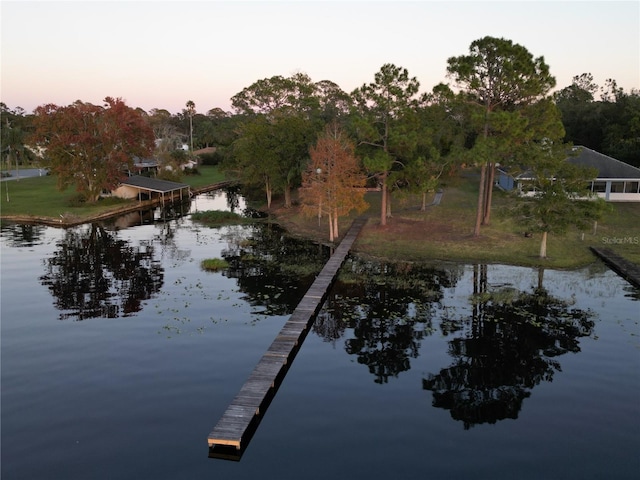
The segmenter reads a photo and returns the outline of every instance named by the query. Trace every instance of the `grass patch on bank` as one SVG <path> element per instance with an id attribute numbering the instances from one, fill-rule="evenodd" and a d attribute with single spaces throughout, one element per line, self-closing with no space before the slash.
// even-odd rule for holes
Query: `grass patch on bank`
<path id="1" fill-rule="evenodd" d="M 180 181 L 189 185 L 194 189 L 196 189 L 228 180 L 223 172 L 216 166 L 207 165 L 197 166 L 198 174 L 192 175 L 185 175 Z"/>
<path id="2" fill-rule="evenodd" d="M 429 259 L 487 263 L 502 263 L 526 266 L 545 266 L 551 268 L 574 268 L 592 263 L 595 258 L 589 247 L 602 247 L 609 248 L 633 262 L 640 263 L 640 203 L 612 203 L 610 212 L 589 230 L 583 231 L 572 229 L 563 235 L 549 234 L 547 242 L 547 259 L 539 259 L 541 233 L 527 237 L 523 228 L 512 218 L 507 215 L 508 206 L 513 200 L 510 195 L 498 190 L 494 191 L 491 223 L 482 227 L 480 237 L 473 237 L 476 211 L 477 188 L 472 179 L 462 179 L 444 188 L 444 194 L 440 205 L 428 207 L 426 212 L 419 211 L 419 198 L 398 199 L 389 228 L 381 227 L 378 218 L 370 220 L 367 233 L 358 240 L 357 247 L 370 254 L 385 257 L 391 255 L 411 260 Z M 403 230 L 402 223 L 409 223 Z"/>
<path id="3" fill-rule="evenodd" d="M 597 227 L 584 232 L 574 229 L 561 236 L 550 234 L 547 241 L 547 259 L 539 259 L 541 233 L 527 237 L 523 228 L 512 218 L 507 215 L 507 208 L 513 200 L 506 192 L 494 190 L 491 223 L 481 227 L 481 236 L 473 237 L 478 190 L 477 177 L 467 176 L 445 179 L 441 204 L 427 207 L 426 211 L 420 211 L 421 199 L 418 195 L 393 195 L 391 218 L 387 218 L 387 226 L 380 226 L 380 192 L 368 192 L 365 197 L 370 207 L 365 213 L 370 219 L 355 243 L 353 250 L 356 254 L 381 259 L 420 262 L 432 262 L 449 261 L 469 263 L 497 263 L 524 266 L 570 269 L 588 265 L 596 259 L 589 246 L 609 248 L 630 261 L 640 264 L 640 203 L 612 203 L 610 212 L 598 222 Z M 322 219 L 303 217 L 297 209 L 278 209 L 275 216 L 288 230 L 298 235 L 328 242 L 328 227 L 326 218 Z M 340 219 L 340 235 L 344 234 L 355 216 Z M 432 201 L 434 194 L 430 194 L 427 203 Z"/>
<path id="4" fill-rule="evenodd" d="M 56 179 L 53 175 L 0 182 L 0 214 L 4 216 L 28 216 L 58 218 L 64 216 L 83 218 L 117 209 L 130 203 L 130 201 L 116 198 L 106 198 L 94 203 L 82 203 L 78 201 L 78 196 L 74 189 L 68 189 L 61 193 L 57 188 Z"/>
<path id="5" fill-rule="evenodd" d="M 44 217 L 57 219 L 61 216 L 78 220 L 89 219 L 94 216 L 110 212 L 131 204 L 136 201 L 110 197 L 101 199 L 95 203 L 82 203 L 78 201 L 78 195 L 73 187 L 61 192 L 57 189 L 56 176 L 50 176 L 34 177 L 0 182 L 0 216 L 17 216 Z M 185 175 L 180 182 L 188 184 L 193 188 L 199 188 L 226 180 L 224 174 L 215 166 L 202 166 L 197 169 L 201 173 L 197 175 Z"/>

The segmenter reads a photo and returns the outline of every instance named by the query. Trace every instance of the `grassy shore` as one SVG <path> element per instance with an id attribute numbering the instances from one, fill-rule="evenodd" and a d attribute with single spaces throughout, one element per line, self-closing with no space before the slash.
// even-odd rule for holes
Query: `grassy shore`
<path id="1" fill-rule="evenodd" d="M 39 219 L 53 219 L 57 221 L 60 217 L 75 222 L 89 220 L 95 216 L 119 211 L 137 203 L 137 200 L 128 200 L 113 198 L 105 198 L 94 204 L 80 203 L 76 201 L 77 195 L 72 187 L 61 193 L 57 188 L 55 176 L 45 176 L 6 181 L 0 182 L 0 214 L 2 218 Z M 199 168 L 200 175 L 185 176 L 181 182 L 188 184 L 194 189 L 217 183 L 225 180 L 224 175 L 215 167 L 203 166 Z"/>
<path id="2" fill-rule="evenodd" d="M 471 176 L 446 179 L 443 196 L 439 205 L 430 206 L 424 211 L 419 210 L 420 200 L 417 196 L 394 196 L 391 216 L 384 227 L 380 225 L 380 192 L 368 193 L 366 199 L 371 207 L 364 213 L 370 218 L 353 248 L 359 255 L 402 261 L 448 261 L 494 263 L 555 268 L 575 268 L 593 263 L 595 258 L 589 246 L 609 248 L 632 262 L 640 264 L 640 203 L 611 203 L 612 210 L 597 224 L 597 228 L 584 232 L 572 230 L 562 236 L 550 235 L 547 247 L 548 259 L 539 260 L 540 234 L 526 237 L 521 227 L 504 213 L 511 200 L 508 194 L 495 190 L 493 202 L 493 213 L 490 225 L 483 226 L 480 237 L 473 237 L 477 196 L 477 180 Z M 74 205 L 74 191 L 60 192 L 56 189 L 54 177 L 37 177 L 0 183 L 0 213 L 3 218 L 12 217 L 50 218 L 57 220 L 60 216 L 86 222 L 98 215 L 118 211 L 136 203 L 117 199 L 104 199 L 94 205 Z M 328 227 L 326 219 L 304 217 L 298 208 L 284 209 L 277 199 L 271 208 L 272 217 L 293 234 L 328 243 Z M 184 177 L 183 181 L 195 190 L 225 180 L 216 167 L 200 167 L 201 175 Z M 344 234 L 353 217 L 340 219 L 340 233 Z M 9 191 L 9 202 L 6 196 L 7 187 Z"/>
<path id="3" fill-rule="evenodd" d="M 366 194 L 370 207 L 366 213 L 370 218 L 353 249 L 360 254 L 373 257 L 409 261 L 448 261 L 494 263 L 568 269 L 588 265 L 596 259 L 589 246 L 609 248 L 632 262 L 640 264 L 640 203 L 612 203 L 612 211 L 597 224 L 597 228 L 584 232 L 572 230 L 561 236 L 549 235 L 547 246 L 548 259 L 539 259 L 540 234 L 526 237 L 522 228 L 504 213 L 511 199 L 505 192 L 494 191 L 491 225 L 483 226 L 479 237 L 473 237 L 477 196 L 477 183 L 474 178 L 447 179 L 440 205 L 427 207 L 426 211 L 420 211 L 420 199 L 416 196 L 394 197 L 391 216 L 384 227 L 380 225 L 380 193 Z M 297 209 L 277 208 L 273 215 L 289 230 L 299 235 L 326 241 L 328 237 L 328 226 L 325 219 L 318 227 L 318 218 L 304 218 Z M 341 220 L 340 225 L 342 234 L 351 222 L 353 217 Z"/>

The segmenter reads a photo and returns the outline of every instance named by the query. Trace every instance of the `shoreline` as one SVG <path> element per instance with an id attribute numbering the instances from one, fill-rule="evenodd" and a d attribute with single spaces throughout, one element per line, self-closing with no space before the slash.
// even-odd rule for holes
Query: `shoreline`
<path id="1" fill-rule="evenodd" d="M 382 227 L 375 225 L 376 215 L 369 215 L 361 235 L 363 242 L 359 245 L 355 244 L 353 250 L 354 255 L 379 261 L 409 263 L 422 263 L 439 264 L 443 263 L 464 264 L 472 263 L 493 264 L 500 264 L 533 268 L 546 268 L 562 270 L 572 270 L 586 267 L 598 261 L 599 257 L 593 252 L 588 244 L 584 246 L 590 255 L 572 263 L 559 264 L 552 259 L 542 259 L 531 257 L 523 257 L 523 261 L 515 262 L 506 258 L 492 257 L 488 256 L 479 260 L 469 260 L 467 252 L 459 251 L 460 255 L 451 255 L 452 251 L 447 249 L 446 253 L 426 257 L 419 252 L 409 256 L 404 254 L 398 248 L 389 253 L 388 248 L 377 248 L 368 241 L 385 235 L 390 227 Z M 44 225 L 57 228 L 69 228 L 87 223 L 98 222 L 136 211 L 150 209 L 161 204 L 160 198 L 132 203 L 95 214 L 81 217 L 70 214 L 62 215 L 58 218 L 29 215 L 0 215 L 0 222 Z M 285 210 L 277 201 L 271 210 L 262 210 L 275 222 L 293 236 L 326 245 L 334 245 L 324 237 L 324 228 L 316 227 L 316 221 L 302 218 L 296 211 L 295 207 L 291 210 Z M 216 190 L 235 183 L 234 181 L 223 181 L 190 190 L 191 197 L 204 193 Z M 458 242 L 461 246 L 469 239 L 452 237 L 448 239 L 430 239 L 435 245 L 444 241 L 449 247 Z M 353 220 L 345 218 L 341 226 L 342 232 L 346 231 Z M 422 238 L 422 242 L 428 239 Z"/>
<path id="2" fill-rule="evenodd" d="M 161 199 L 155 199 L 151 200 L 138 201 L 134 204 L 130 204 L 115 208 L 99 213 L 82 217 L 60 214 L 60 218 L 29 215 L 0 215 L 0 222 L 4 221 L 16 223 L 34 224 L 62 228 L 67 228 L 98 221 L 102 221 L 114 217 L 143 209 L 147 209 L 161 204 Z M 233 181 L 224 181 L 194 189 L 190 191 L 190 195 L 193 196 L 219 189 L 234 183 Z"/>

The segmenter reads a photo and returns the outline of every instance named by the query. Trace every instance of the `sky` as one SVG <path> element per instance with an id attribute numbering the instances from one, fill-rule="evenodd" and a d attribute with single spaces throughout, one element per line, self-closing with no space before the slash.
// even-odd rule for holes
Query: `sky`
<path id="1" fill-rule="evenodd" d="M 122 98 L 129 106 L 147 111 L 156 108 L 179 114 L 190 99 L 200 114 L 216 107 L 231 113 L 231 98 L 258 80 L 279 75 L 286 77 L 302 71 L 314 81 L 331 80 L 348 93 L 368 82 L 373 82 L 375 73 L 387 62 L 407 69 L 420 83 L 420 92 L 428 92 L 437 84 L 446 81 L 447 58 L 468 54 L 470 43 L 486 36 L 501 37 L 525 47 L 535 57 L 543 56 L 560 89 L 570 85 L 574 76 L 589 72 L 600 87 L 610 78 L 626 91 L 640 88 L 640 1 L 441 1 L 335 0 L 278 2 L 274 1 L 212 0 L 189 1 L 125 0 L 99 1 L 0 1 L 0 100 L 11 109 L 20 107 L 29 113 L 42 104 L 68 105 L 77 100 L 98 104 L 106 97 Z"/>

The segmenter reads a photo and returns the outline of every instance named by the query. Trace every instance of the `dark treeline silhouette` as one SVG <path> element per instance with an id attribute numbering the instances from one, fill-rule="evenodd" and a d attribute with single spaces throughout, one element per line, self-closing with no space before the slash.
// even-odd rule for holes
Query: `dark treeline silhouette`
<path id="1" fill-rule="evenodd" d="M 576 145 L 582 145 L 640 168 L 640 137 L 635 126 L 640 118 L 640 93 L 637 89 L 627 93 L 612 79 L 608 79 L 603 87 L 595 84 L 591 73 L 585 73 L 573 78 L 572 84 L 556 92 L 554 96 L 555 102 L 562 114 L 562 121 L 566 131 L 565 140 Z"/>

